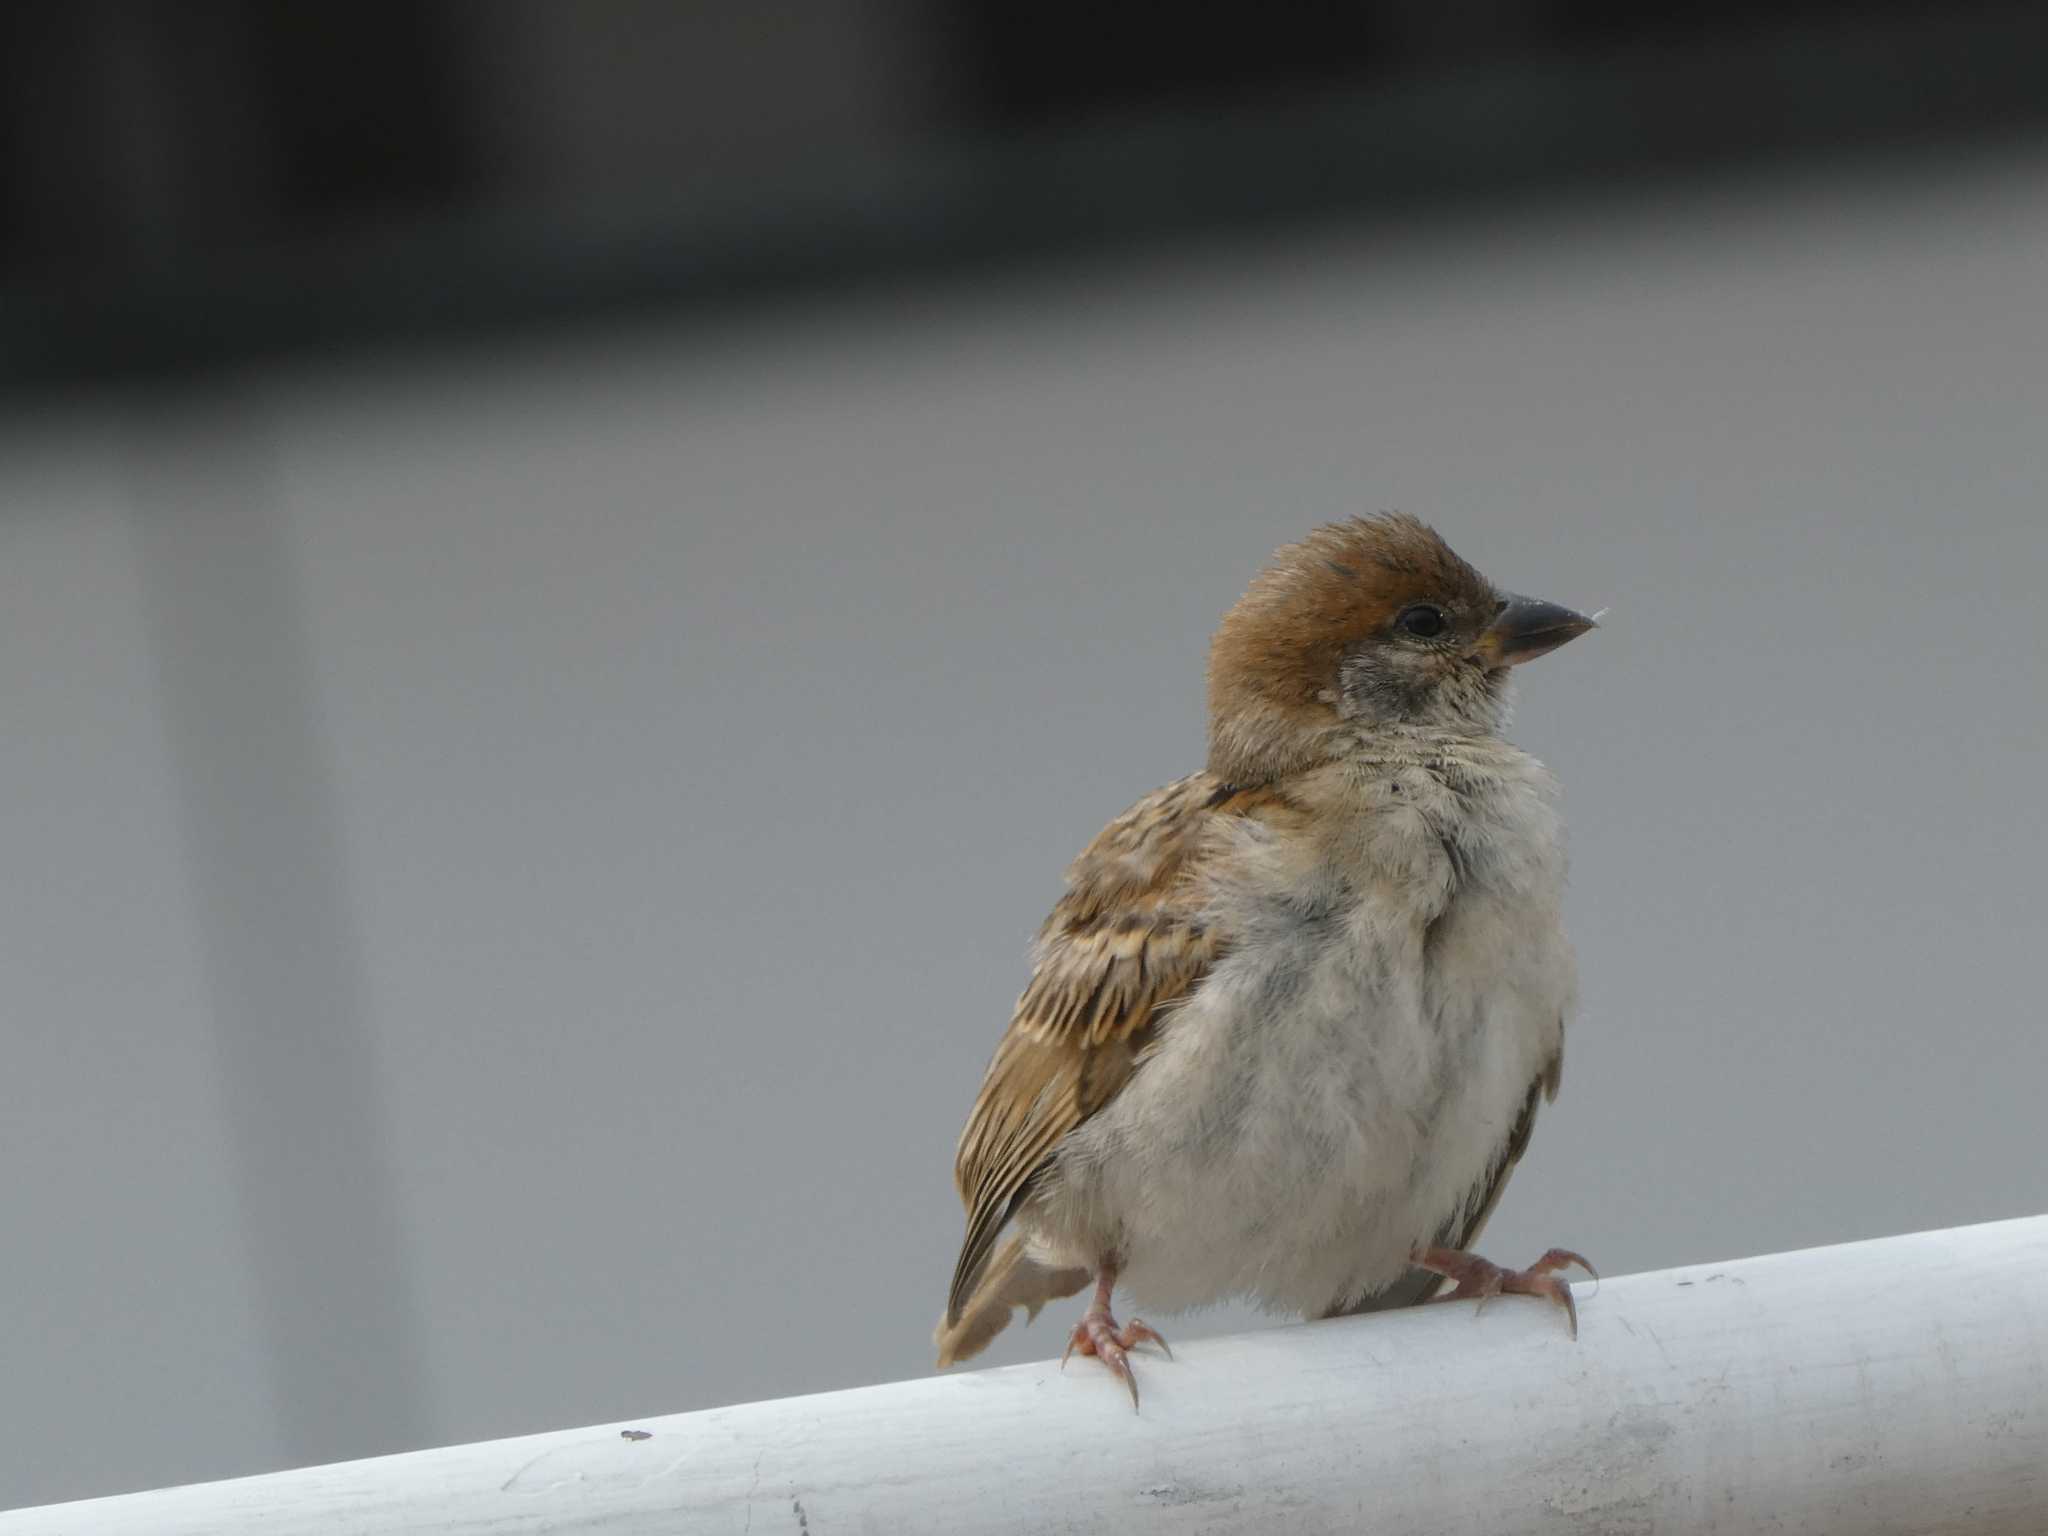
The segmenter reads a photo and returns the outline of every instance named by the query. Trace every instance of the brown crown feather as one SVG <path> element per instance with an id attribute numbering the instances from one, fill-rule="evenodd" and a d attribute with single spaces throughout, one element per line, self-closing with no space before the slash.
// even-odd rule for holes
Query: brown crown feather
<path id="1" fill-rule="evenodd" d="M 1210 771 L 1231 785 L 1267 784 L 1316 760 L 1320 742 L 1339 721 L 1337 687 L 1341 659 L 1350 647 L 1387 629 L 1405 606 L 1424 600 L 1472 606 L 1492 600 L 1493 586 L 1424 523 L 1403 513 L 1331 523 L 1278 550 L 1225 617 L 1212 640 L 1209 663 Z"/>

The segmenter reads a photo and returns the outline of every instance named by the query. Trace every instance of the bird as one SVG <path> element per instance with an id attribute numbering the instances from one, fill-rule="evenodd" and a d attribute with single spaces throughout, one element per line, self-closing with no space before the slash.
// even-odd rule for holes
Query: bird
<path id="1" fill-rule="evenodd" d="M 1167 1341 L 1137 1315 L 1120 1325 L 1111 1302 L 1119 1284 L 1143 1311 L 1177 1312 L 1235 1298 L 1276 1313 L 1321 1318 L 1462 1297 L 1525 1294 L 1556 1302 L 1576 1338 L 1577 1308 L 1560 1270 L 1593 1267 L 1574 1250 L 1556 1247 L 1522 1270 L 1498 1266 L 1470 1251 L 1561 1079 L 1564 1031 L 1578 1001 L 1577 963 L 1561 917 L 1567 861 L 1557 781 L 1536 758 L 1506 741 L 1512 671 L 1596 627 L 1596 617 L 1497 588 L 1419 518 L 1388 512 L 1329 523 L 1275 552 L 1220 623 L 1208 650 L 1206 766 L 1139 799 L 1081 851 L 1033 945 L 1031 971 L 956 1145 L 955 1177 L 967 1224 L 934 1340 L 940 1368 L 975 1357 L 1014 1317 L 1094 1287 L 1066 1348 L 1101 1360 L 1140 1401 L 1130 1352 Z"/>

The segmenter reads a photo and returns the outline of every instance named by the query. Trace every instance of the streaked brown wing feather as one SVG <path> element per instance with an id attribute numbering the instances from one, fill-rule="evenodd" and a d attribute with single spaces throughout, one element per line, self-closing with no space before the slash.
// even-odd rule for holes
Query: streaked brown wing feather
<path id="1" fill-rule="evenodd" d="M 967 1229 L 948 1295 L 947 1320 L 956 1324 L 1000 1234 L 1062 1138 L 1108 1103 L 1132 1076 L 1171 1003 L 1189 994 L 1222 953 L 1225 939 L 1201 918 L 1199 889 L 1192 877 L 1208 834 L 1221 819 L 1265 813 L 1282 803 L 1271 791 L 1233 789 L 1200 772 L 1151 794 L 1105 828 L 1067 871 L 1068 890 L 1039 931 L 1033 976 L 995 1053 L 957 1149 L 956 1181 L 968 1214 Z"/>

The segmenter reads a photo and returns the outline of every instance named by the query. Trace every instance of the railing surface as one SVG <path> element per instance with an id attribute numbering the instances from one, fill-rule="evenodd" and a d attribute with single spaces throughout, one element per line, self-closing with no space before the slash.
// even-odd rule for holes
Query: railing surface
<path id="1" fill-rule="evenodd" d="M 400 1531 L 439 1536 L 705 1536 L 1053 1532 L 1074 1536 L 1241 1532 L 1293 1536 L 1471 1536 L 1803 1532 L 1811 1536 L 2039 1536 L 2048 1531 L 2048 1216 L 1621 1277 L 1578 1287 L 1582 1335 L 1570 1342 L 1558 1310 L 1525 1297 L 1430 1308 L 1185 1342 L 1174 1361 L 1142 1360 L 1143 1413 L 1093 1361 L 987 1370 L 0 1514 L 0 1536 L 309 1536 Z"/>

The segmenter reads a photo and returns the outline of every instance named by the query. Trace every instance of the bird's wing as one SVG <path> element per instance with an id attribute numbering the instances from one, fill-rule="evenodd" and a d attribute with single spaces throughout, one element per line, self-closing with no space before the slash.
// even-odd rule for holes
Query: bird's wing
<path id="1" fill-rule="evenodd" d="M 976 1288 L 999 1235 L 1064 1137 L 1109 1102 L 1129 1080 L 1174 1003 L 1190 994 L 1223 952 L 1226 938 L 1204 919 L 1197 872 L 1211 833 L 1228 818 L 1271 815 L 1284 803 L 1272 790 L 1232 788 L 1201 772 L 1152 793 L 1106 827 L 1067 871 L 1068 889 L 1039 932 L 1033 973 L 992 1061 L 959 1143 L 955 1177 L 969 1220 L 947 1300 L 947 1326 L 957 1325 L 963 1305 Z"/>
<path id="2" fill-rule="evenodd" d="M 1432 1246 L 1468 1252 L 1497 1205 L 1511 1175 L 1530 1143 L 1540 1104 L 1555 1099 L 1561 1082 L 1562 1050 L 1561 1044 L 1528 1090 L 1522 1110 L 1483 1179 L 1433 1238 Z M 1351 1305 L 1332 1309 L 1328 1317 L 1390 1310 L 1431 1300 L 1446 1282 L 1446 1276 L 1412 1267 L 1401 1279 L 1388 1288 Z"/>

